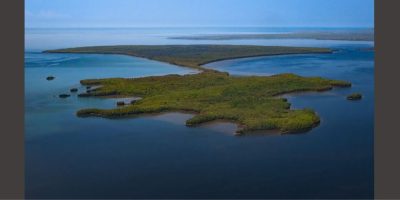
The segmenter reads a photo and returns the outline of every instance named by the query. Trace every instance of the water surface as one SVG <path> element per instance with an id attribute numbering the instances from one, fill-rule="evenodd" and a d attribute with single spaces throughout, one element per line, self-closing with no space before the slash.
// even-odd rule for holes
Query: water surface
<path id="1" fill-rule="evenodd" d="M 32 50 L 67 47 L 67 42 L 60 40 L 60 35 L 71 34 L 68 45 L 80 46 L 91 44 L 126 43 L 173 43 L 177 41 L 165 39 L 164 35 L 192 34 L 192 30 L 181 31 L 155 30 L 150 29 L 143 32 L 130 30 L 128 35 L 135 33 L 140 38 L 148 38 L 151 31 L 159 40 L 141 40 L 130 37 L 110 37 L 124 32 L 112 30 L 89 30 L 101 34 L 91 40 L 83 34 L 81 41 L 75 36 L 88 30 L 65 30 L 30 32 L 26 34 L 27 48 L 25 55 L 25 79 L 26 193 L 28 198 L 293 198 L 373 198 L 373 188 L 374 51 L 365 50 L 374 44 L 340 41 L 281 40 L 273 42 L 284 45 L 295 44 L 309 46 L 322 46 L 334 48 L 335 54 L 277 56 L 230 60 L 207 64 L 207 66 L 236 75 L 266 75 L 291 72 L 306 76 L 318 76 L 351 81 L 354 87 L 319 93 L 309 93 L 287 96 L 294 109 L 308 107 L 316 110 L 322 121 L 319 126 L 306 133 L 291 135 L 255 135 L 238 137 L 225 131 L 235 129 L 231 123 L 224 126 L 207 125 L 193 128 L 185 127 L 185 121 L 193 115 L 172 113 L 123 119 L 77 118 L 74 113 L 79 109 L 88 107 L 114 108 L 116 99 L 88 98 L 77 98 L 75 94 L 66 99 L 57 98 L 58 93 L 67 93 L 71 87 L 78 87 L 80 92 L 86 90 L 78 84 L 80 79 L 114 77 L 136 77 L 152 75 L 196 73 L 192 70 L 139 58 L 111 55 L 45 54 Z M 361 101 L 347 101 L 344 96 L 353 92 L 361 92 L 364 96 Z M 241 41 L 220 41 L 235 44 L 252 44 L 269 45 L 272 41 Z M 235 29 L 244 32 L 261 32 L 266 30 Z M 57 78 L 51 82 L 45 79 L 49 74 Z M 39 42 L 45 38 L 49 39 L 48 43 Z M 196 43 L 196 41 L 180 41 L 188 43 Z M 216 30 L 205 30 L 205 32 L 216 32 Z M 236 30 L 224 30 L 231 33 Z"/>

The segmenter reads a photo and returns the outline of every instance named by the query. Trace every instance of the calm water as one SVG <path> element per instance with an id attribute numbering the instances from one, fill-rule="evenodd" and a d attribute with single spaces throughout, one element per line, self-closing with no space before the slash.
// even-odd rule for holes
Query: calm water
<path id="1" fill-rule="evenodd" d="M 57 94 L 68 92 L 73 86 L 83 90 L 79 84 L 79 80 L 87 78 L 116 77 L 136 77 L 152 75 L 196 73 L 192 70 L 144 59 L 123 56 L 109 55 L 43 54 L 36 50 L 71 46 L 123 43 L 135 44 L 146 43 L 145 37 L 154 38 L 147 44 L 174 44 L 178 41 L 165 39 L 166 35 L 177 35 L 194 34 L 193 30 L 150 29 L 153 35 L 148 34 L 149 30 L 127 30 L 127 37 L 113 37 L 124 32 L 113 30 L 28 30 L 26 36 L 25 71 L 26 189 L 28 198 L 241 198 L 292 198 L 296 197 L 311 198 L 369 198 L 373 197 L 373 137 L 374 105 L 374 52 L 366 49 L 374 44 L 367 42 L 324 41 L 309 40 L 213 41 L 223 43 L 268 45 L 275 42 L 280 45 L 325 46 L 338 50 L 333 54 L 263 57 L 216 62 L 206 66 L 237 75 L 266 75 L 291 72 L 306 76 L 319 76 L 350 81 L 354 84 L 352 88 L 334 90 L 321 93 L 311 93 L 287 96 L 295 109 L 308 107 L 316 110 L 322 119 L 321 125 L 304 134 L 290 135 L 260 135 L 237 137 L 231 135 L 236 125 L 228 124 L 207 125 L 195 128 L 188 128 L 183 123 L 192 115 L 175 113 L 116 120 L 97 118 L 76 118 L 75 113 L 78 109 L 91 107 L 110 108 L 115 106 L 116 99 L 78 98 L 74 95 L 66 99 L 58 99 Z M 201 29 L 205 32 L 270 32 L 286 30 L 251 30 L 238 28 L 229 30 Z M 345 100 L 345 96 L 353 92 L 361 92 L 365 96 L 361 101 L 353 102 Z M 91 40 L 81 32 L 101 33 Z M 51 82 L 44 79 L 50 74 L 57 78 Z M 129 39 L 131 34 L 135 34 L 144 40 Z M 69 43 L 60 38 L 69 34 Z M 179 43 L 197 43 L 200 41 L 179 41 Z M 49 43 L 38 42 L 49 38 Z"/>

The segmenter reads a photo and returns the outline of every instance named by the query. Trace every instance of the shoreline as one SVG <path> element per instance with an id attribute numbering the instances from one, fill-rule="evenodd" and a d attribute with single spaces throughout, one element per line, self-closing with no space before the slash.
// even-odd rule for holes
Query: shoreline
<path id="1" fill-rule="evenodd" d="M 143 59 L 145 60 L 159 62 L 161 63 L 173 65 L 179 67 L 189 68 L 193 70 L 197 70 L 200 71 L 196 73 L 200 73 L 204 71 L 203 69 L 198 69 L 193 67 L 177 64 L 172 62 L 168 62 L 159 60 L 153 59 L 146 57 L 142 56 L 134 55 L 123 53 L 108 53 L 102 52 L 104 53 L 90 52 L 79 53 L 75 52 L 49 52 L 49 50 L 45 50 L 40 52 L 40 53 L 57 54 L 84 54 L 103 55 L 119 55 L 126 56 Z M 213 69 L 209 69 L 210 71 Z M 52 51 L 51 49 L 50 51 Z"/>
<path id="2" fill-rule="evenodd" d="M 196 70 L 198 70 L 199 71 L 195 73 L 201 73 L 205 71 L 214 71 L 222 73 L 227 73 L 229 72 L 225 72 L 214 69 L 204 67 L 204 65 L 210 64 L 216 62 L 232 60 L 250 58 L 264 57 L 283 56 L 299 55 L 318 54 L 330 54 L 334 53 L 334 49 L 330 52 L 319 52 L 299 53 L 291 53 L 271 54 L 259 55 L 235 57 L 229 58 L 218 59 L 209 61 L 202 63 L 198 64 L 200 68 L 196 68 L 189 66 L 179 64 L 172 62 L 168 62 L 160 60 L 145 57 L 141 56 L 134 55 L 122 53 L 100 53 L 90 52 L 86 53 L 66 52 L 47 52 L 47 50 L 40 53 L 62 54 L 64 53 L 67 54 L 79 54 L 110 55 L 120 55 L 127 56 L 144 59 L 146 60 L 159 62 L 168 64 L 180 67 L 188 68 Z"/>
<path id="3" fill-rule="evenodd" d="M 325 31 L 314 31 L 298 32 L 276 33 L 254 33 L 252 34 L 248 33 L 226 34 L 202 34 L 187 36 L 171 36 L 166 39 L 185 40 L 212 40 L 216 41 L 227 40 L 235 40 L 258 39 L 266 40 L 273 39 L 307 39 L 322 40 L 345 41 L 352 41 L 369 42 L 373 42 L 375 34 L 373 30 L 365 30 L 361 31 L 335 31 L 331 32 Z"/>
<path id="4" fill-rule="evenodd" d="M 321 52 L 317 53 L 313 52 L 305 53 L 287 53 L 275 54 L 261 55 L 247 56 L 239 57 L 229 58 L 213 60 L 208 62 L 202 63 L 199 65 L 203 67 L 205 65 L 210 64 L 215 62 L 231 60 L 241 59 L 250 58 L 265 57 L 282 56 L 300 55 L 317 54 L 330 54 L 334 53 L 333 49 L 331 52 Z M 207 67 L 206 69 L 208 69 Z M 217 69 L 216 71 L 218 71 Z M 220 70 L 219 72 L 221 72 Z"/>
<path id="5" fill-rule="evenodd" d="M 215 122 L 213 121 L 222 122 L 220 121 L 233 123 L 237 125 L 236 135 L 250 134 L 253 132 L 262 132 L 266 130 L 270 131 L 273 130 L 282 134 L 293 133 L 299 133 L 307 131 L 319 125 L 320 120 L 314 112 L 308 113 L 316 117 L 309 125 L 294 129 L 282 129 L 274 125 L 269 128 L 260 128 L 262 127 L 257 128 L 249 126 L 243 123 L 243 121 L 233 119 L 228 116 L 224 117 L 222 116 L 214 118 L 210 120 L 206 119 L 206 121 L 193 121 L 194 118 L 204 115 L 204 113 L 201 109 L 193 107 L 160 107 L 160 109 L 150 110 L 144 110 L 140 111 L 141 105 L 146 104 L 148 97 L 147 99 L 145 94 L 138 102 L 132 105 L 133 107 L 126 106 L 125 108 L 118 108 L 109 110 L 95 109 L 84 109 L 77 112 L 77 117 L 99 117 L 115 119 L 116 118 L 131 118 L 149 115 L 157 115 L 165 113 L 172 113 L 176 112 L 193 114 L 195 116 L 191 119 L 186 121 L 186 126 L 192 127 L 201 126 L 210 122 Z M 304 89 L 288 90 L 284 92 L 272 94 L 271 98 L 275 99 L 278 103 L 281 101 L 288 105 L 286 109 L 292 112 L 304 112 L 304 110 L 294 109 L 296 110 L 290 109 L 290 105 L 285 98 L 280 98 L 280 95 L 290 94 L 297 92 L 321 92 L 330 90 L 336 87 L 350 87 L 352 84 L 343 83 L 340 85 L 334 82 L 329 85 L 313 89 Z M 100 89 L 96 95 L 92 93 L 87 96 L 91 97 L 107 98 L 109 93 L 103 93 Z M 166 83 L 161 80 L 165 77 L 147 77 L 147 81 L 160 79 L 162 85 Z M 132 96 L 113 93 L 110 97 L 132 97 Z M 119 81 L 129 81 L 142 80 L 146 81 L 146 77 L 141 79 L 135 79 L 129 80 L 123 79 L 119 79 Z M 267 78 L 271 78 L 275 79 L 286 75 L 275 75 Z M 178 80 L 187 77 L 183 76 L 175 76 Z M 91 80 L 81 82 L 84 85 L 91 82 Z M 130 110 L 135 107 L 139 110 Z M 249 77 L 252 78 L 264 78 L 262 77 Z M 168 99 L 163 97 L 159 100 Z M 100 80 L 93 80 L 94 82 L 98 82 Z M 138 97 L 139 95 L 133 96 Z M 108 79 L 103 80 L 107 81 Z"/>

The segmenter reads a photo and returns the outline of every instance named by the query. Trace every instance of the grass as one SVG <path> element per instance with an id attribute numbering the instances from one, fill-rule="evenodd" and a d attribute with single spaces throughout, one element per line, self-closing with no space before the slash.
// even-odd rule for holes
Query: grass
<path id="1" fill-rule="evenodd" d="M 197 69 L 204 71 L 214 71 L 212 70 L 201 67 L 201 65 L 212 62 L 221 60 L 246 57 L 294 54 L 319 53 L 331 53 L 331 49 L 323 48 L 299 47 L 260 46 L 244 45 L 121 45 L 117 46 L 106 46 L 84 47 L 53 50 L 44 51 L 48 53 L 88 53 L 111 54 L 121 54 L 147 58 L 149 59 Z"/>
<path id="2" fill-rule="evenodd" d="M 201 70 L 201 73 L 190 75 L 175 75 L 157 76 L 131 79 L 115 78 L 82 80 L 81 84 L 92 88 L 85 93 L 79 94 L 79 97 L 133 96 L 143 98 L 129 105 L 117 107 L 113 109 L 98 109 L 94 108 L 79 110 L 76 114 L 81 117 L 96 116 L 114 118 L 151 113 L 157 113 L 173 111 L 188 111 L 197 113 L 194 117 L 186 121 L 186 125 L 193 126 L 216 120 L 227 120 L 240 124 L 238 133 L 242 134 L 253 131 L 277 129 L 284 133 L 304 131 L 317 125 L 320 121 L 318 116 L 312 109 L 291 110 L 289 101 L 277 95 L 294 92 L 305 91 L 323 91 L 338 87 L 348 87 L 352 85 L 348 82 L 324 79 L 319 77 L 303 77 L 292 74 L 283 74 L 265 77 L 257 76 L 237 77 L 231 76 L 227 73 L 220 72 L 204 68 L 200 65 L 215 61 L 235 58 L 287 54 L 322 53 L 332 53 L 330 49 L 323 48 L 277 47 L 240 45 L 123 45 L 121 46 L 106 46 L 73 48 L 45 51 L 49 53 L 86 53 L 119 54 L 136 56 Z"/>
<path id="3" fill-rule="evenodd" d="M 111 79 L 103 79 L 81 80 L 82 85 L 103 85 L 84 96 L 137 96 L 143 98 L 135 102 L 135 104 L 108 110 L 98 109 L 84 109 L 77 112 L 78 116 L 84 117 L 88 116 L 119 117 L 137 115 L 148 113 L 156 113 L 172 111 L 190 111 L 198 114 L 187 121 L 185 125 L 192 126 L 215 120 L 228 120 L 241 124 L 238 133 L 260 130 L 277 129 L 283 132 L 297 132 L 311 128 L 319 123 L 319 118 L 315 112 L 309 109 L 297 110 L 290 110 L 290 104 L 283 98 L 276 97 L 278 95 L 298 91 L 323 91 L 328 90 L 335 86 L 342 87 L 351 86 L 346 82 L 322 79 L 318 77 L 306 78 L 291 74 L 283 74 L 266 77 L 232 77 L 225 73 L 213 72 L 204 72 L 199 74 L 189 75 L 173 75 L 128 79 L 117 78 Z"/>

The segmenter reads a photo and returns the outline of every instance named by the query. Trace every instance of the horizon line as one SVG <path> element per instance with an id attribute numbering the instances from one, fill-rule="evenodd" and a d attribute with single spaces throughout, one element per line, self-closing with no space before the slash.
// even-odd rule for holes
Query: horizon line
<path id="1" fill-rule="evenodd" d="M 85 28 L 240 28 L 292 28 L 358 28 L 369 29 L 373 29 L 376 27 L 372 26 L 275 26 L 249 25 L 236 25 L 238 26 L 230 25 L 225 25 L 221 26 L 217 25 L 207 25 L 191 26 L 187 26 L 181 25 L 183 26 L 82 26 L 60 27 L 47 27 L 43 26 L 31 27 L 23 27 L 26 29 L 46 29 L 50 28 L 59 29 L 67 29 L 76 28 L 76 29 L 80 28 L 84 29 Z"/>

